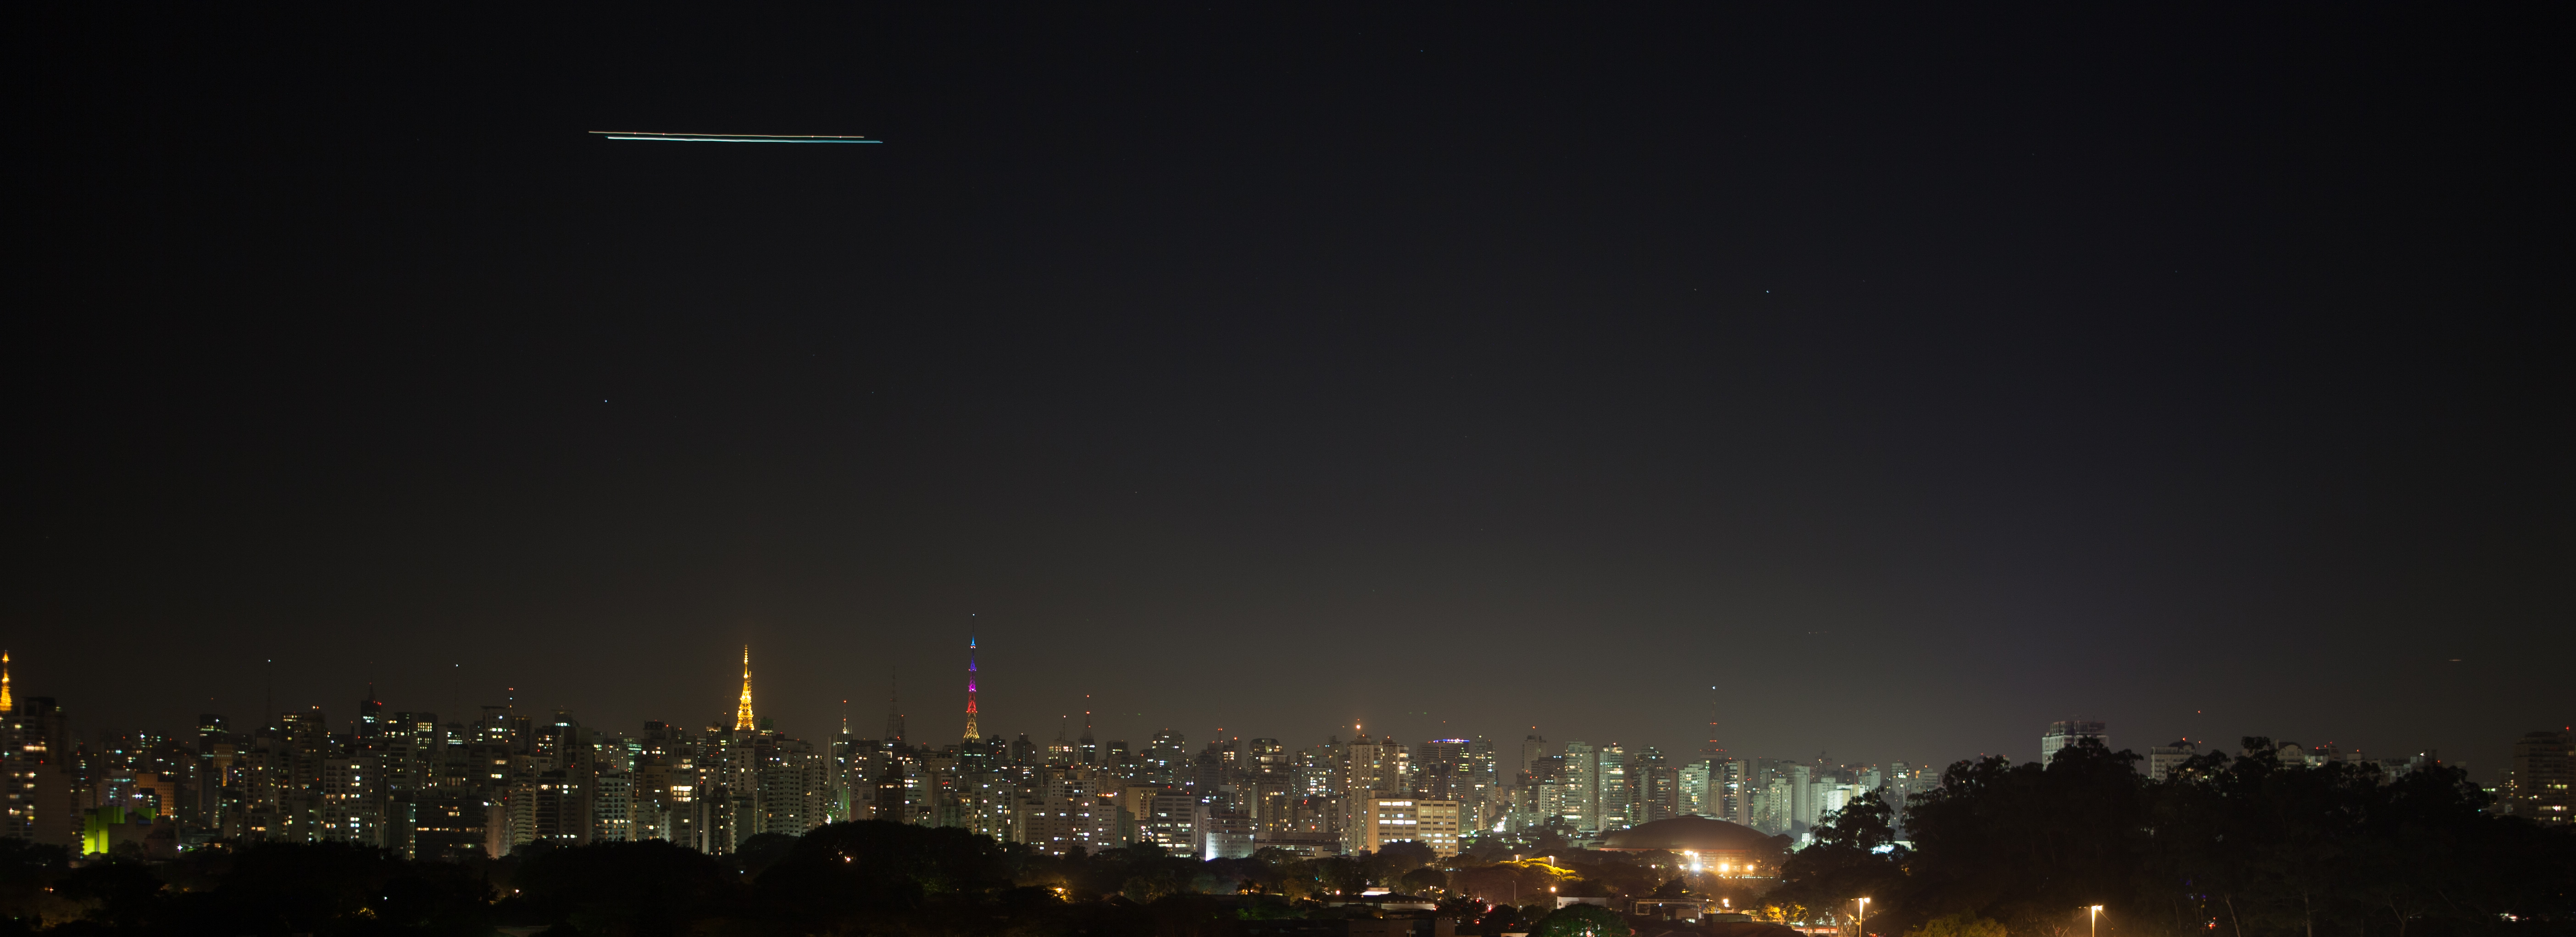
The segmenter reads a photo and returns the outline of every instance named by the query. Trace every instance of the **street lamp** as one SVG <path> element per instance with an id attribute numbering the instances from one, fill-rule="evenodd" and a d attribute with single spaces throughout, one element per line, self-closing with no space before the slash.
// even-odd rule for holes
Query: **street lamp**
<path id="1" fill-rule="evenodd" d="M 1856 917 L 1855 928 L 1862 937 L 1866 937 L 1865 925 L 1866 905 L 1871 899 L 1866 897 L 1856 898 L 1859 913 Z"/>
<path id="2" fill-rule="evenodd" d="M 2098 917 L 2103 908 L 2102 904 L 2089 906 L 2088 923 L 2090 932 L 2094 937 L 2098 937 Z"/>

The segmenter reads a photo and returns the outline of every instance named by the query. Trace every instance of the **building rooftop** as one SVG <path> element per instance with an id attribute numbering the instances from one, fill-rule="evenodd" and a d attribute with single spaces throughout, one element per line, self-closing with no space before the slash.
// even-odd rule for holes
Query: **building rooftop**
<path id="1" fill-rule="evenodd" d="M 1747 852 L 1778 849 L 1775 837 L 1736 823 L 1699 816 L 1686 816 L 1650 822 L 1604 836 L 1600 849 L 1637 851 L 1658 850 L 1712 852 Z"/>

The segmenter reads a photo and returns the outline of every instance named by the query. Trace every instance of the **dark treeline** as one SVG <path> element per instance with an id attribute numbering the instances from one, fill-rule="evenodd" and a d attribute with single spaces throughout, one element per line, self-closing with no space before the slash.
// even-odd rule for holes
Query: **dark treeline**
<path id="1" fill-rule="evenodd" d="M 1420 844 L 1398 843 L 1371 856 L 1302 859 L 1269 849 L 1252 858 L 1208 861 L 1172 856 L 1152 845 L 1054 857 L 964 831 L 866 821 L 828 825 L 800 837 L 758 835 L 732 855 L 713 856 L 661 841 L 523 849 L 501 860 L 462 864 L 406 862 L 390 852 L 340 844 L 269 844 L 195 851 L 176 861 L 152 864 L 123 858 L 71 868 L 62 849 L 0 839 L 0 932 L 64 935 L 426 935 L 486 937 L 497 927 L 537 928 L 556 937 L 769 934 L 1225 935 L 1263 919 L 1374 916 L 1366 909 L 1328 907 L 1315 899 L 1386 884 L 1441 898 L 1444 914 L 1487 932 L 1579 923 L 1599 910 L 1556 912 L 1545 905 L 1550 888 L 1650 891 L 1669 880 L 1655 869 L 1624 856 L 1593 864 L 1497 863 L 1463 857 L 1441 864 Z M 1451 892 L 1465 871 L 1480 885 L 1501 888 L 1515 881 L 1531 906 L 1490 908 Z"/>
<path id="2" fill-rule="evenodd" d="M 1791 916 L 1850 918 L 1866 896 L 1868 933 L 1960 937 L 2007 933 L 2068 937 L 2098 926 L 2103 937 L 2198 934 L 2220 937 L 2426 937 L 2469 933 L 2576 934 L 2576 834 L 2488 813 L 2489 799 L 2456 768 L 2436 767 L 2388 779 L 2373 765 L 2285 766 L 2271 757 L 2269 739 L 2245 739 L 2250 757 L 2213 752 L 2187 763 L 2165 781 L 2147 781 L 2136 771 L 2137 755 L 2090 744 L 2062 751 L 2047 767 L 1992 758 L 1952 765 L 1938 789 L 1913 796 L 1900 819 L 1889 804 L 1872 798 L 1843 811 L 1817 831 L 1818 843 L 1791 856 L 1769 901 Z"/>

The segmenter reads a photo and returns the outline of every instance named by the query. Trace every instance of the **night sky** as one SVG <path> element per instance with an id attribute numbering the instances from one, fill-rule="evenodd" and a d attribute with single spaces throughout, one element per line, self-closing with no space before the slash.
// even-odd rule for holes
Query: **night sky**
<path id="1" fill-rule="evenodd" d="M 2570 357 L 2568 67 L 2559 25 L 2427 5 L 2209 12 L 1982 7 L 1977 14 L 1679 4 L 1504 12 L 1481 6 L 1168 8 L 1099 4 L 941 13 L 647 15 L 625 5 L 458 15 L 430 6 L 268 12 L 14 7 L 4 31 L 13 119 L 0 623 L 20 693 L 59 697 L 83 732 L 188 726 L 195 715 L 318 705 L 344 723 L 372 678 L 389 707 L 455 714 L 509 697 L 616 731 L 730 714 L 739 645 L 752 644 L 762 712 L 795 736 L 878 730 L 896 676 L 918 741 L 959 732 L 967 633 L 981 635 L 984 730 L 1048 739 L 1091 698 L 1101 738 L 1271 736 L 1301 747 L 1359 722 L 1403 740 L 1474 733 L 1698 749 L 1714 707 L 1735 754 L 1937 764 L 1992 751 L 2030 760 L 2050 719 L 2107 719 L 2115 748 L 2258 733 L 2391 755 L 2434 747 L 2490 779 L 2512 736 L 2576 719 Z M 589 130 L 870 135 L 882 146 L 615 143 Z"/>

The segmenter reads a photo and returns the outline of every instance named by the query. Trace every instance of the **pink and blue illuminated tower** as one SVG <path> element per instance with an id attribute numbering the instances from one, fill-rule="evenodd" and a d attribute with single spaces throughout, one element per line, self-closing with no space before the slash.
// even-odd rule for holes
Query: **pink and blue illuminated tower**
<path id="1" fill-rule="evenodd" d="M 970 634 L 968 669 L 968 680 L 964 739 L 968 741 L 973 741 L 979 739 L 978 717 L 975 651 L 977 646 L 976 639 Z"/>

